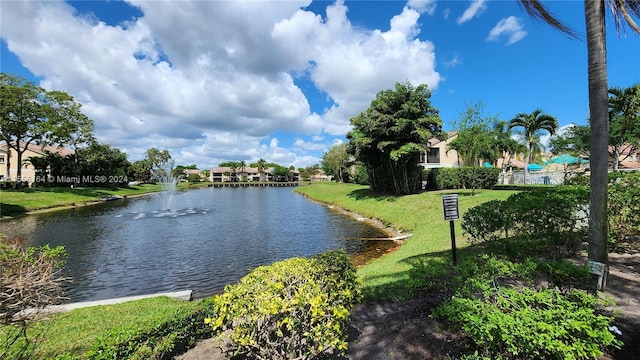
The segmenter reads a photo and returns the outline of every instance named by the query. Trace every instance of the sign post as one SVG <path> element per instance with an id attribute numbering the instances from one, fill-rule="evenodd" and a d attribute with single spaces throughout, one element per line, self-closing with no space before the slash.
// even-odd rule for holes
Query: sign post
<path id="1" fill-rule="evenodd" d="M 457 258 L 455 238 L 455 229 L 454 220 L 458 220 L 460 218 L 459 203 L 458 194 L 452 194 L 450 195 L 445 195 L 442 197 L 443 209 L 443 214 L 444 220 L 450 222 L 450 229 L 452 249 L 452 255 L 453 265 L 457 265 Z"/>

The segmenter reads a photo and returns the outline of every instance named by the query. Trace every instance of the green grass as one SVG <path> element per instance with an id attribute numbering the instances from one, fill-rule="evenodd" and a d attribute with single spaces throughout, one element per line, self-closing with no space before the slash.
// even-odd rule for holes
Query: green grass
<path id="1" fill-rule="evenodd" d="M 142 184 L 144 185 L 129 186 L 114 188 L 93 188 L 89 187 L 83 188 L 32 188 L 17 190 L 2 190 L 0 193 L 0 216 L 12 216 L 26 213 L 32 211 L 61 207 L 74 206 L 78 206 L 97 201 L 101 198 L 109 196 L 131 196 L 161 191 L 161 186 L 158 184 Z M 194 185 L 186 183 L 179 183 L 179 189 L 193 187 L 206 186 L 206 183 Z"/>
<path id="2" fill-rule="evenodd" d="M 199 301 L 186 302 L 174 300 L 166 297 L 156 297 L 113 305 L 97 306 L 78 309 L 68 312 L 53 315 L 47 320 L 40 321 L 32 332 L 37 333 L 42 331 L 41 337 L 42 341 L 31 356 L 36 359 L 69 358 L 82 357 L 101 343 L 117 341 L 117 337 L 124 338 L 133 333 L 145 333 L 152 332 L 157 325 L 171 321 L 180 314 L 195 311 L 200 305 Z"/>
<path id="3" fill-rule="evenodd" d="M 363 292 L 366 300 L 405 299 L 412 296 L 412 288 L 409 272 L 414 262 L 425 257 L 451 257 L 451 242 L 449 222 L 443 220 L 441 195 L 455 193 L 459 194 L 460 210 L 463 215 L 467 209 L 493 199 L 505 200 L 514 191 L 479 190 L 473 197 L 470 190 L 424 192 L 420 194 L 404 196 L 375 195 L 369 192 L 368 187 L 351 184 L 323 183 L 315 183 L 309 186 L 297 188 L 297 191 L 317 201 L 338 206 L 353 211 L 370 218 L 377 219 L 396 229 L 414 235 L 395 251 L 384 256 L 359 269 L 359 275 L 363 283 Z M 455 221 L 456 237 L 459 258 L 464 257 L 468 244 L 461 234 L 460 221 Z"/>

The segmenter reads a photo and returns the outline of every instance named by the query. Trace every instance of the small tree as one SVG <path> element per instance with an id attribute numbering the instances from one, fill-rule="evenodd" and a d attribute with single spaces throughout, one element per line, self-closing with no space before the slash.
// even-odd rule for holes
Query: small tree
<path id="1" fill-rule="evenodd" d="M 21 248 L 20 239 L 12 239 L 5 243 L 0 243 L 0 325 L 4 326 L 0 340 L 0 358 L 27 359 L 38 344 L 39 333 L 32 331 L 32 321 L 36 319 L 43 314 L 43 309 L 47 306 L 60 303 L 63 299 L 61 286 L 67 279 L 60 274 L 66 257 L 66 252 L 62 246 L 52 248 L 48 246 Z"/>
<path id="2" fill-rule="evenodd" d="M 350 164 L 350 156 L 347 152 L 347 143 L 341 143 L 343 144 L 334 145 L 324 154 L 321 162 L 322 168 L 325 174 L 333 176 L 340 183 L 344 182 L 344 175 Z"/>

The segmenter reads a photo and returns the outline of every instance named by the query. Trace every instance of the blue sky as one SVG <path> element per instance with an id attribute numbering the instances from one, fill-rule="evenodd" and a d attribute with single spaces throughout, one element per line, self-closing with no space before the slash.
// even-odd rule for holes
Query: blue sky
<path id="1" fill-rule="evenodd" d="M 560 125 L 587 124 L 588 106 L 586 43 L 584 37 L 583 1 L 547 1 L 549 9 L 582 36 L 577 41 L 529 18 L 515 1 L 255 1 L 129 1 L 1 1 L 0 6 L 1 72 L 17 74 L 48 89 L 65 90 L 83 103 L 83 111 L 95 121 L 98 140 L 124 150 L 132 161 L 142 159 L 147 148 L 154 147 L 169 150 L 177 164 L 196 164 L 204 170 L 227 160 L 254 162 L 260 158 L 287 166 L 305 167 L 317 163 L 332 145 L 343 141 L 350 128 L 349 119 L 368 107 L 377 92 L 394 87 L 395 82 L 427 83 L 432 91 L 431 103 L 440 110 L 445 130 L 450 130 L 468 104 L 483 102 L 486 115 L 508 120 L 520 112 L 533 112 L 537 107 L 558 118 Z M 640 81 L 640 37 L 629 30 L 618 35 L 609 17 L 607 32 L 609 85 L 626 87 Z"/>

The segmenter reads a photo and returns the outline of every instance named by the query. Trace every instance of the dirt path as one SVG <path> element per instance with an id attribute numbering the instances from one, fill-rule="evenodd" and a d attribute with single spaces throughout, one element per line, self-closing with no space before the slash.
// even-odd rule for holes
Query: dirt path
<path id="1" fill-rule="evenodd" d="M 355 360 L 374 359 L 438 359 L 457 358 L 457 351 L 463 348 L 455 335 L 441 330 L 438 324 L 428 316 L 435 303 L 426 298 L 421 298 L 399 303 L 364 304 L 357 307 L 351 317 L 348 359 Z M 640 254 L 631 255 L 611 254 L 609 283 L 607 290 L 603 295 L 612 297 L 617 303 L 616 309 L 617 315 L 614 325 L 623 333 L 619 338 L 626 344 L 622 348 L 602 358 L 608 360 L 617 360 L 640 359 Z M 215 343 L 213 339 L 202 340 L 195 348 L 175 358 L 182 360 L 195 360 L 206 359 L 221 360 L 225 358 L 220 351 L 214 347 Z"/>

